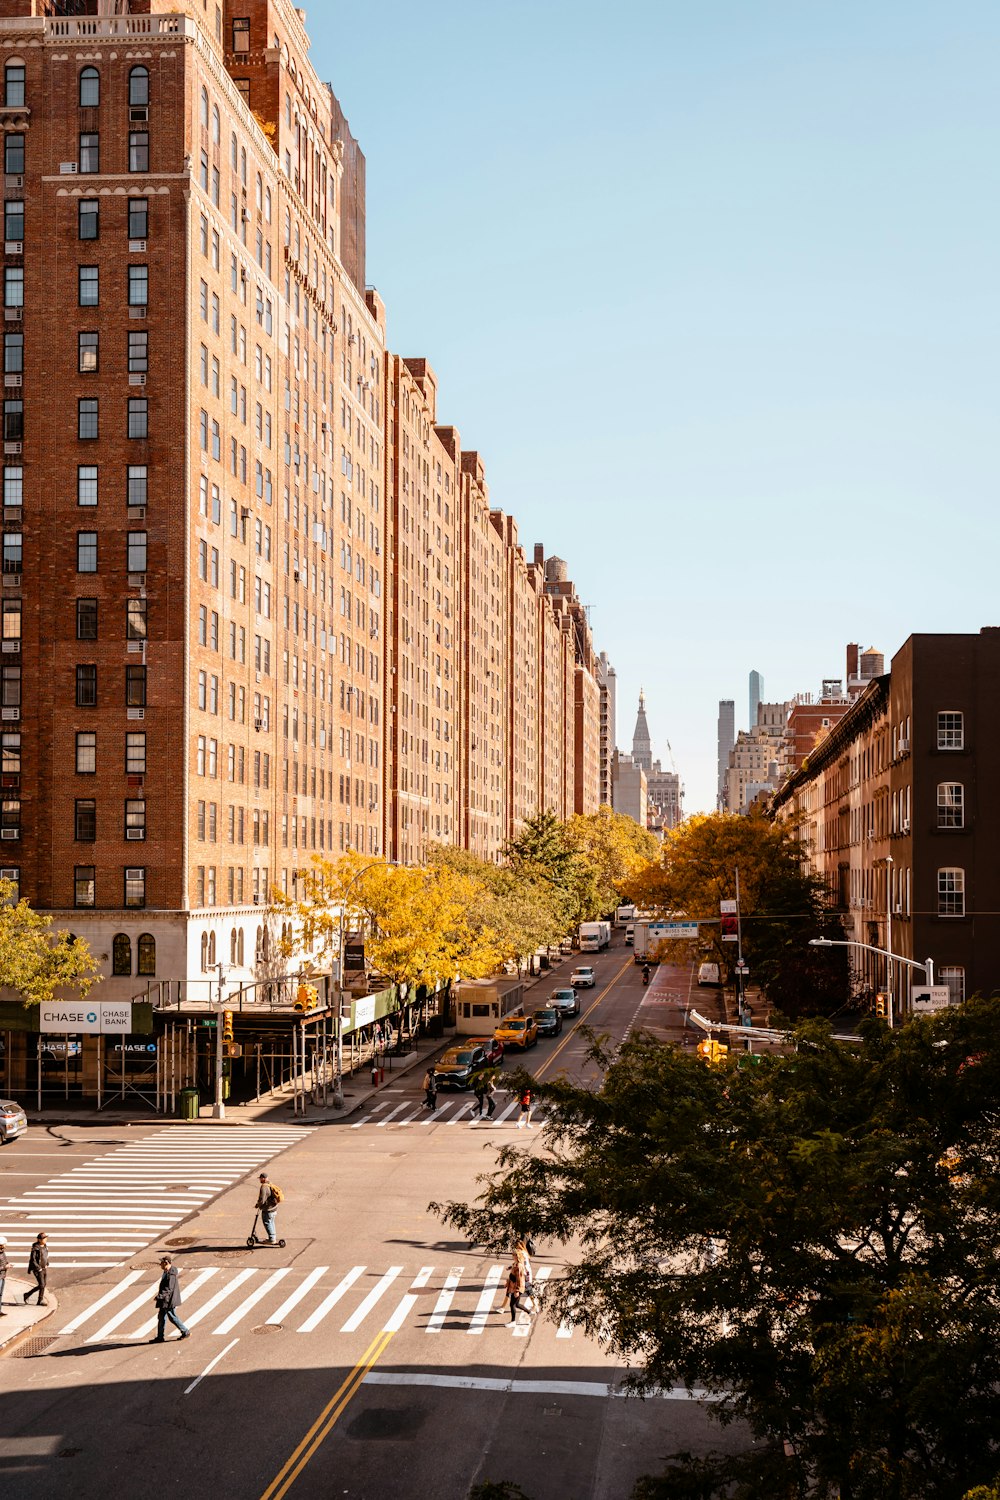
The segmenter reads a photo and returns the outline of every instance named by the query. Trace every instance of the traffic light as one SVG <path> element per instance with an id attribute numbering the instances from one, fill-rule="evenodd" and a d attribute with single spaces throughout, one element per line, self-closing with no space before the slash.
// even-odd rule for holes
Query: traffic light
<path id="1" fill-rule="evenodd" d="M 697 1054 L 709 1065 L 718 1065 L 722 1063 L 728 1054 L 728 1046 L 713 1039 L 705 1039 L 697 1045 Z"/>
<path id="2" fill-rule="evenodd" d="M 875 999 L 875 1013 L 877 1017 L 885 1019 L 888 1013 L 887 1002 L 887 994 L 884 992 L 877 992 Z"/>
<path id="3" fill-rule="evenodd" d="M 230 1043 L 234 1041 L 233 1022 L 233 1013 L 229 1010 L 224 1010 L 222 1020 L 222 1039 L 224 1043 Z"/>
<path id="4" fill-rule="evenodd" d="M 297 1012 L 306 1012 L 314 1008 L 318 1002 L 318 991 L 314 985 L 300 983 L 297 988 L 293 1009 Z"/>

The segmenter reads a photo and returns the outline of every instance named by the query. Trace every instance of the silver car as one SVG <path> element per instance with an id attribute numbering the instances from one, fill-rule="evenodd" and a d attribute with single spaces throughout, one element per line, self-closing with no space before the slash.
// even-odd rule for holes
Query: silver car
<path id="1" fill-rule="evenodd" d="M 28 1121 L 23 1109 L 15 1101 L 0 1099 L 0 1144 L 5 1144 L 26 1131 Z"/>

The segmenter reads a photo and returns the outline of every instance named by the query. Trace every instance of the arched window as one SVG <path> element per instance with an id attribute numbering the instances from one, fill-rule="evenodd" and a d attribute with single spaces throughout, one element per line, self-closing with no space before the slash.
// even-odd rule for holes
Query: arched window
<path id="1" fill-rule="evenodd" d="M 79 103 L 81 107 L 97 107 L 100 102 L 100 76 L 98 70 L 93 67 L 85 67 L 79 75 Z"/>
<path id="2" fill-rule="evenodd" d="M 230 963 L 235 965 L 237 960 L 237 930 L 235 927 L 231 930 L 230 939 Z"/>
<path id="3" fill-rule="evenodd" d="M 148 106 L 149 100 L 149 76 L 148 69 L 143 66 L 136 66 L 129 72 L 129 107 L 139 107 Z"/>
<path id="4" fill-rule="evenodd" d="M 118 933 L 113 937 L 112 952 L 112 973 L 116 976 L 130 976 L 132 971 L 132 950 L 130 937 L 124 933 Z"/>
<path id="5" fill-rule="evenodd" d="M 203 972 L 207 971 L 209 963 L 209 938 L 207 932 L 203 932 L 201 936 L 201 968 Z"/>
<path id="6" fill-rule="evenodd" d="M 270 955 L 270 942 L 268 929 L 265 927 L 263 931 L 263 936 L 261 948 L 262 960 L 265 964 L 269 961 Z"/>
<path id="7" fill-rule="evenodd" d="M 5 67 L 5 105 L 10 108 L 22 108 L 25 104 L 25 64 L 19 59 L 15 58 L 8 61 Z"/>
<path id="8" fill-rule="evenodd" d="M 139 936 L 137 946 L 137 974 L 142 977 L 155 977 L 156 965 L 156 942 L 153 934 L 145 933 Z"/>
<path id="9" fill-rule="evenodd" d="M 244 931 L 241 927 L 238 931 L 238 935 L 236 961 L 239 966 L 243 966 L 244 962 Z"/>
<path id="10" fill-rule="evenodd" d="M 256 932 L 255 955 L 255 962 L 259 964 L 263 958 L 263 927 L 259 925 Z"/>
<path id="11" fill-rule="evenodd" d="M 216 935 L 214 931 L 210 933 L 208 941 L 208 964 L 210 968 L 215 966 L 216 962 Z"/>
<path id="12" fill-rule="evenodd" d="M 266 187 L 264 193 L 264 212 L 265 222 L 270 223 L 272 216 L 272 201 L 270 188 Z"/>

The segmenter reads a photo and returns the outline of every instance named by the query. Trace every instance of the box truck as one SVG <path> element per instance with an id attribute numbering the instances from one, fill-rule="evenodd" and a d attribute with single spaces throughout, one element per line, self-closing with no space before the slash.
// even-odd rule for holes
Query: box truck
<path id="1" fill-rule="evenodd" d="M 611 924 L 606 920 L 582 923 L 579 929 L 579 944 L 581 952 L 592 952 L 601 950 L 609 946 L 611 934 Z"/>

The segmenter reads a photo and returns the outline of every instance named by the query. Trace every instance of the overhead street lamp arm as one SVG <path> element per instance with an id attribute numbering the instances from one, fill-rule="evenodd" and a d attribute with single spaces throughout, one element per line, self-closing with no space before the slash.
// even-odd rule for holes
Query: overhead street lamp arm
<path id="1" fill-rule="evenodd" d="M 930 986 L 934 986 L 934 971 L 933 960 L 929 958 L 922 962 L 894 953 L 887 949 L 853 940 L 834 940 L 820 937 L 809 941 L 809 946 L 842 946 L 861 949 L 879 954 L 909 967 L 922 970 Z"/>

